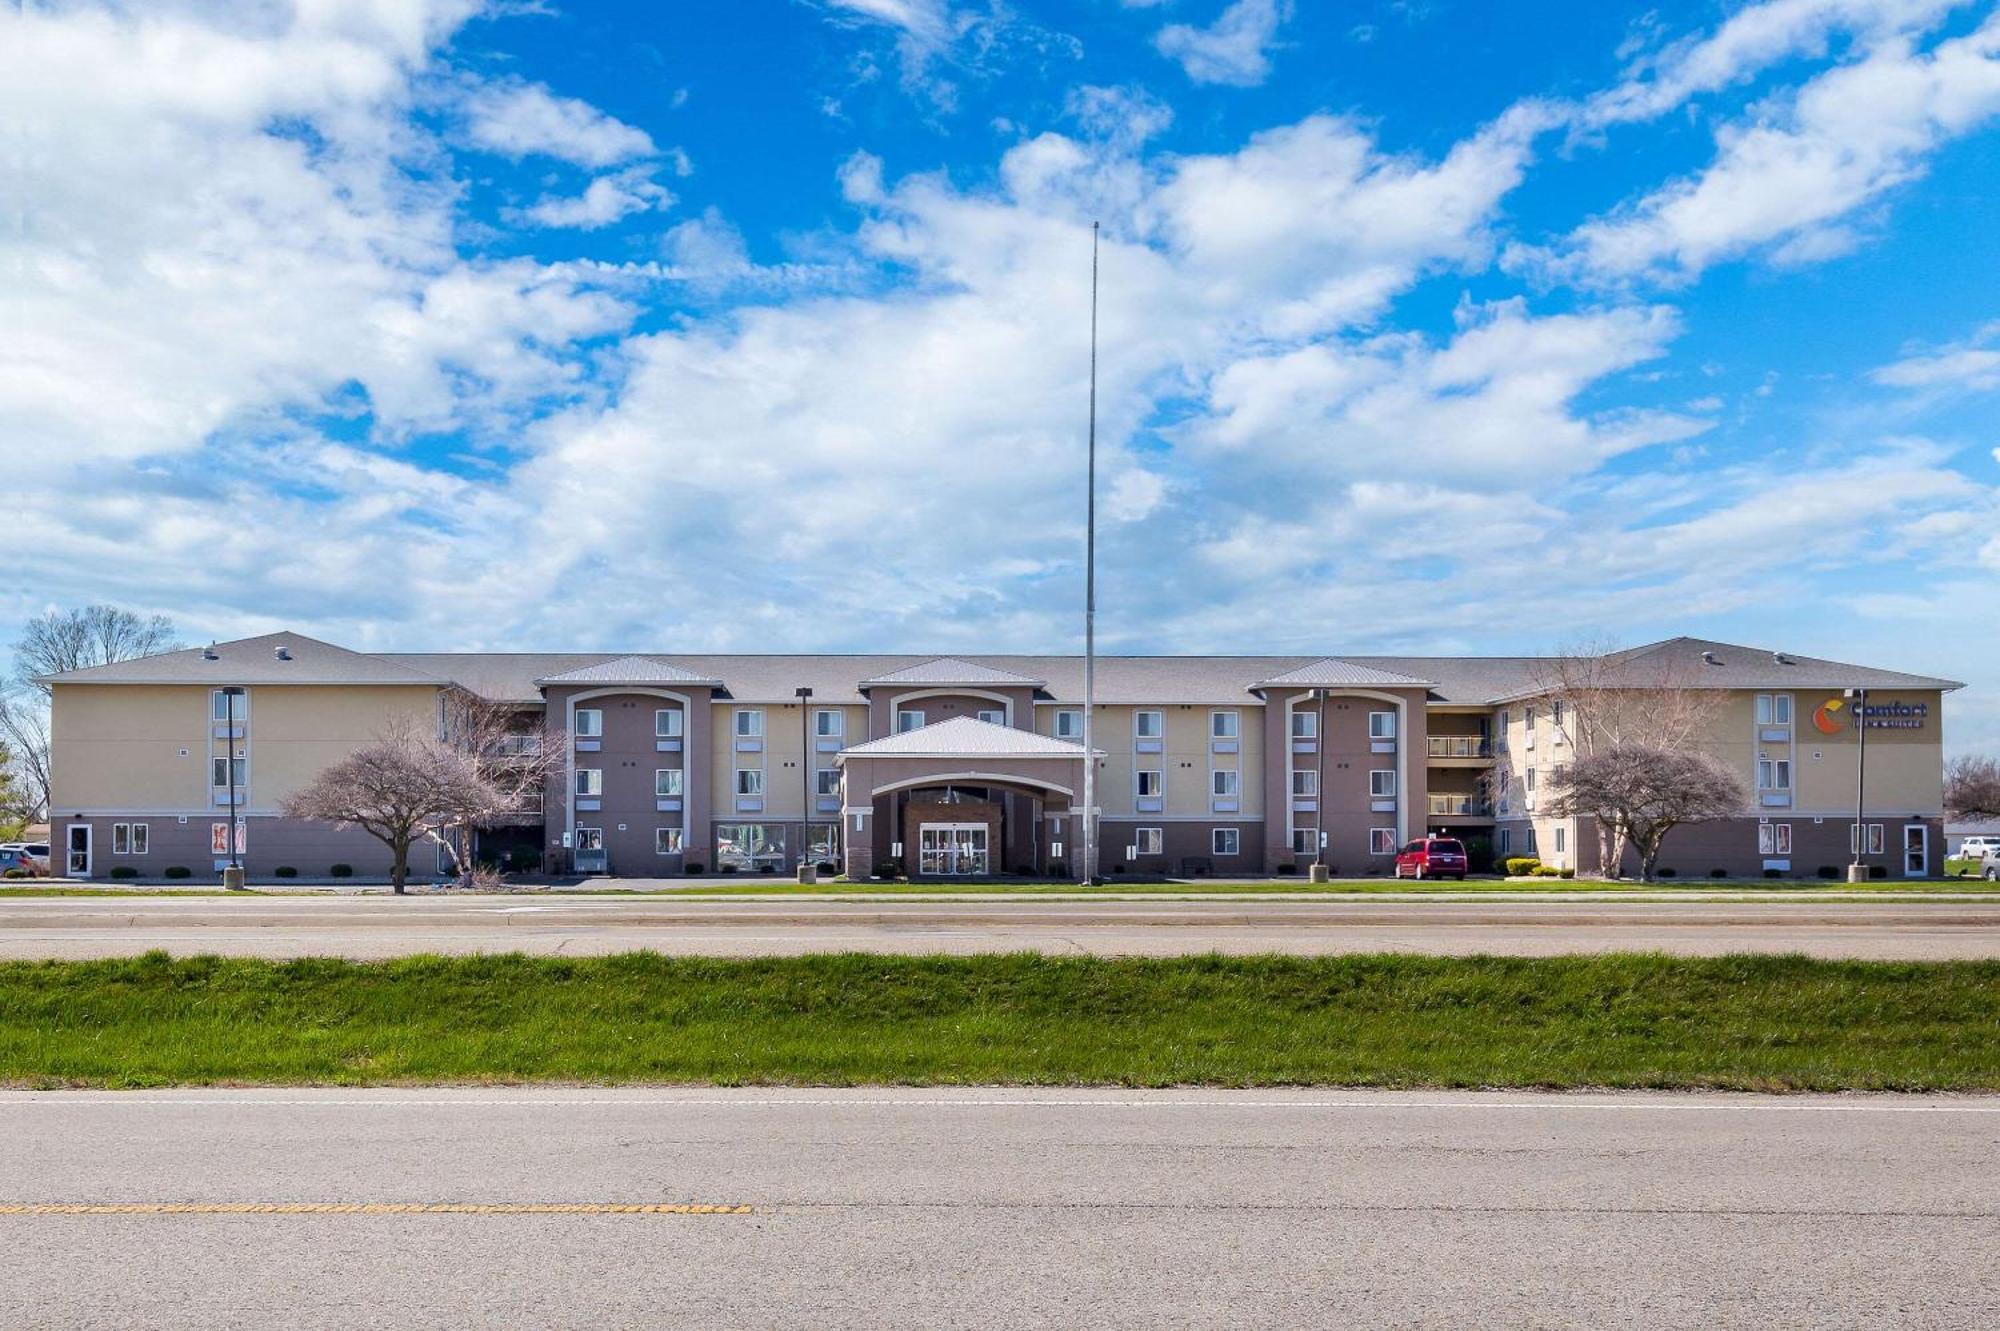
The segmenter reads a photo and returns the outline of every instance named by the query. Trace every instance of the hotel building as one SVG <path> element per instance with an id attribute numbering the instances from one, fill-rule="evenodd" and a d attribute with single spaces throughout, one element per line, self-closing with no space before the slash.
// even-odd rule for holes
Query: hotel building
<path id="1" fill-rule="evenodd" d="M 563 746 L 563 765 L 540 804 L 480 833 L 481 857 L 546 865 L 551 871 L 648 877 L 787 870 L 805 856 L 858 876 L 895 870 L 928 877 L 1075 871 L 1083 769 L 1082 659 L 1072 656 L 365 653 L 286 632 L 53 675 L 52 820 L 59 873 L 101 879 L 123 866 L 152 878 L 177 865 L 204 879 L 227 861 L 232 801 L 244 860 L 254 878 L 288 866 L 303 878 L 386 875 L 388 851 L 358 830 L 284 818 L 278 808 L 286 793 L 398 723 L 435 724 L 447 690 L 460 689 L 518 710 L 526 745 L 545 732 Z M 1099 657 L 1094 725 L 1103 874 L 1231 876 L 1302 872 L 1319 854 L 1337 876 L 1387 874 L 1398 847 L 1428 832 L 1489 839 L 1495 856 L 1526 855 L 1586 873 L 1597 868 L 1595 831 L 1547 813 L 1545 790 L 1568 756 L 1568 735 L 1539 658 L 1348 656 Z M 1954 681 L 1679 637 L 1601 659 L 1593 675 L 1607 687 L 1642 689 L 1660 680 L 1715 693 L 1702 743 L 1740 775 L 1751 802 L 1741 817 L 1675 830 L 1660 863 L 1680 875 L 1824 875 L 1849 862 L 1857 835 L 1865 861 L 1886 877 L 1929 877 L 1942 869 L 1942 700 Z M 1859 735 L 1847 689 L 1867 689 L 1866 812 L 1854 830 Z"/>

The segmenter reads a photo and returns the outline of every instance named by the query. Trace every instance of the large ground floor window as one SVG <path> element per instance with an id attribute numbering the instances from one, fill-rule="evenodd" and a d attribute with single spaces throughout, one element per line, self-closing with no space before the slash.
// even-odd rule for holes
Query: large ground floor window
<path id="1" fill-rule="evenodd" d="M 778 824 L 732 823 L 716 825 L 716 867 L 733 867 L 742 871 L 783 870 L 789 862 L 786 852 L 786 828 Z"/>
<path id="2" fill-rule="evenodd" d="M 977 876 L 990 873 L 989 830 L 986 824 L 949 824 L 925 823 L 920 826 L 919 872 L 925 875 L 948 876 Z"/>

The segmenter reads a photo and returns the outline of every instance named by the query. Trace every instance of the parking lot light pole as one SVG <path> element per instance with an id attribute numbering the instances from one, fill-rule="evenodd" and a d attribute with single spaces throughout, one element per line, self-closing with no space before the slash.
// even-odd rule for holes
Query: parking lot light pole
<path id="1" fill-rule="evenodd" d="M 242 686 L 225 686 L 221 691 L 225 701 L 225 726 L 227 737 L 226 771 L 230 814 L 228 835 L 230 863 L 224 872 L 224 887 L 228 890 L 245 890 L 245 878 L 239 851 L 239 803 L 236 776 L 237 753 L 236 700 L 246 694 Z"/>
<path id="2" fill-rule="evenodd" d="M 809 702 L 815 692 L 808 686 L 800 686 L 794 690 L 801 710 L 802 832 L 797 877 L 800 883 L 817 883 L 817 872 L 811 860 L 810 834 L 815 764 L 813 749 Z"/>
<path id="3" fill-rule="evenodd" d="M 1867 846 L 1866 825 L 1864 820 L 1865 766 L 1867 718 L 1866 713 L 1867 688 L 1863 687 L 1844 690 L 1842 695 L 1851 703 L 1853 723 L 1857 731 L 1857 771 L 1855 816 L 1852 835 L 1854 853 L 1848 872 L 1848 882 L 1861 882 L 1867 879 L 1868 871 L 1863 861 Z"/>

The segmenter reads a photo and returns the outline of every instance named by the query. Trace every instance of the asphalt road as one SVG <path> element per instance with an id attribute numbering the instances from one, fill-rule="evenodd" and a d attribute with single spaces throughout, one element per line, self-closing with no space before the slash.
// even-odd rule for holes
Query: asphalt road
<path id="1" fill-rule="evenodd" d="M 1991 1327 L 2000 1323 L 2000 1100 L 1411 1094 L 1342 1092 L 610 1091 L 497 1090 L 0 1093 L 0 1321 L 11 1328 L 592 1326 L 925 1327 L 1092 1326 Z M 611 1208 L 691 1202 L 728 1211 L 639 1212 Z"/>
<path id="2" fill-rule="evenodd" d="M 1325 954 L 1370 951 L 1536 955 L 1642 949 L 1701 955 L 1745 951 L 1800 951 L 1820 956 L 1901 959 L 2000 957 L 2000 898 L 1766 902 L 1626 900 L 1169 899 L 1060 901 L 989 897 L 950 901 L 731 898 L 651 900 L 430 896 L 406 898 L 23 898 L 0 901 L 0 958 L 57 958 L 134 955 L 150 949 L 274 957 L 321 955 L 375 958 L 422 952 L 502 952 L 584 955 L 647 948 L 673 954 L 776 955 L 832 950 L 959 954 L 1026 949 L 1110 955 L 1171 955 L 1200 952 Z"/>

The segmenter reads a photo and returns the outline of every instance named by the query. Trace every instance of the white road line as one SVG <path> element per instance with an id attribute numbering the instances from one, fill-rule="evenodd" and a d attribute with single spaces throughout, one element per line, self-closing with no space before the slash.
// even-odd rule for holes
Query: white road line
<path id="1" fill-rule="evenodd" d="M 978 1099 L 859 1097 L 756 1098 L 752 1099 L 676 1097 L 373 1099 L 366 1098 L 302 1099 L 129 1095 L 114 1093 L 108 1097 L 80 1092 L 0 1092 L 0 1108 L 186 1106 L 256 1108 L 273 1107 L 347 1109 L 353 1108 L 620 1107 L 783 1108 L 871 1107 L 968 1109 L 1019 1108 L 1074 1110 L 1128 1109 L 1327 1110 L 1391 1111 L 1434 1110 L 1573 1112 L 1970 1114 L 2000 1116 L 2000 1096 L 1983 1103 L 1857 1104 L 1756 1102 L 1593 1102 L 1420 1100 L 1416 1101 L 1334 1100 L 1050 1100 L 1031 1098 Z"/>

